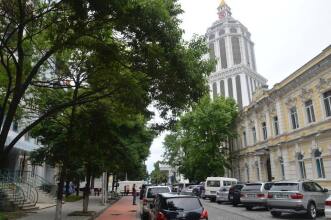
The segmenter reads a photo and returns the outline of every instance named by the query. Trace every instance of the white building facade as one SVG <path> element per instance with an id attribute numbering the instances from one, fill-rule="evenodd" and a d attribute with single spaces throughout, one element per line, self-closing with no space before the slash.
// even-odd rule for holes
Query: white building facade
<path id="1" fill-rule="evenodd" d="M 240 109 L 250 104 L 252 100 L 254 92 L 259 88 L 266 86 L 267 80 L 257 73 L 254 49 L 254 44 L 251 40 L 249 30 L 242 24 L 233 18 L 232 16 L 230 7 L 222 0 L 218 10 L 218 15 L 219 19 L 208 29 L 206 34 L 210 51 L 210 58 L 216 60 L 216 67 L 213 73 L 209 77 L 210 97 L 216 97 L 220 95 L 233 98 L 237 102 Z"/>

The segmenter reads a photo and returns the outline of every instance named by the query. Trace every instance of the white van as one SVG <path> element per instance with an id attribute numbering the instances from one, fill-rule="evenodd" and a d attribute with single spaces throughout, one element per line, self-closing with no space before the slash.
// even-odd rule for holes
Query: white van
<path id="1" fill-rule="evenodd" d="M 207 198 L 208 198 L 213 202 L 217 201 L 216 200 L 216 192 L 223 186 L 230 186 L 236 184 L 237 184 L 238 180 L 234 178 L 222 177 L 207 177 L 206 181 L 205 182 L 205 193 L 204 197 Z"/>

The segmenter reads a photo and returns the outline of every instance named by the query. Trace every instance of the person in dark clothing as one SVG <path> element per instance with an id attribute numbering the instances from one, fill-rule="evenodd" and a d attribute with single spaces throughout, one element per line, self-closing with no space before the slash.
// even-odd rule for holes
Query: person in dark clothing
<path id="1" fill-rule="evenodd" d="M 136 198 L 137 194 L 135 186 L 135 185 L 134 183 L 132 189 L 133 201 L 133 205 L 136 205 Z"/>

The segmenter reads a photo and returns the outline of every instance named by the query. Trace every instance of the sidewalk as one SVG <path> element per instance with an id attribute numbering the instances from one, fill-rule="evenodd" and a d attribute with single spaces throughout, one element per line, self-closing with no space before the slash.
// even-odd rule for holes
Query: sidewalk
<path id="1" fill-rule="evenodd" d="M 65 220 L 87 220 L 91 218 L 92 217 L 76 216 L 68 216 L 68 214 L 73 212 L 76 211 L 81 211 L 82 209 L 82 200 L 75 202 L 66 202 L 62 207 L 62 219 Z M 21 220 L 50 220 L 54 219 L 55 215 L 55 207 L 50 207 L 52 208 L 41 209 L 43 210 L 37 210 L 36 213 L 32 213 L 28 214 L 28 216 L 18 219 Z M 103 205 L 101 200 L 101 196 L 90 196 L 88 211 L 94 211 L 98 213 L 105 209 L 107 206 Z"/>
<path id="2" fill-rule="evenodd" d="M 132 196 L 125 196 L 118 201 L 109 208 L 104 211 L 96 220 L 136 220 L 140 219 L 139 216 L 139 196 L 137 199 L 137 205 L 132 205 Z"/>

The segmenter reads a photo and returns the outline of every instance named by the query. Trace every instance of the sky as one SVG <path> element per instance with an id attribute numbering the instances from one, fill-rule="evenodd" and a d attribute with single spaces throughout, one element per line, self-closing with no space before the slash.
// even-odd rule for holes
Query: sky
<path id="1" fill-rule="evenodd" d="M 331 0 L 226 0 L 225 1 L 232 10 L 232 17 L 238 20 L 247 27 L 251 34 L 251 38 L 255 45 L 255 51 L 257 68 L 257 72 L 266 78 L 268 81 L 269 88 L 281 81 L 298 69 L 318 54 L 324 49 L 331 44 Z M 217 8 L 221 0 L 179 0 L 184 12 L 180 17 L 182 21 L 181 27 L 185 30 L 184 40 L 190 40 L 193 34 L 204 35 L 207 29 L 212 23 L 218 19 L 217 14 Z M 166 133 L 163 133 L 154 140 L 150 149 L 150 155 L 146 163 L 149 172 L 153 171 L 153 165 L 157 160 L 161 160 L 163 152 L 162 143 Z"/>

